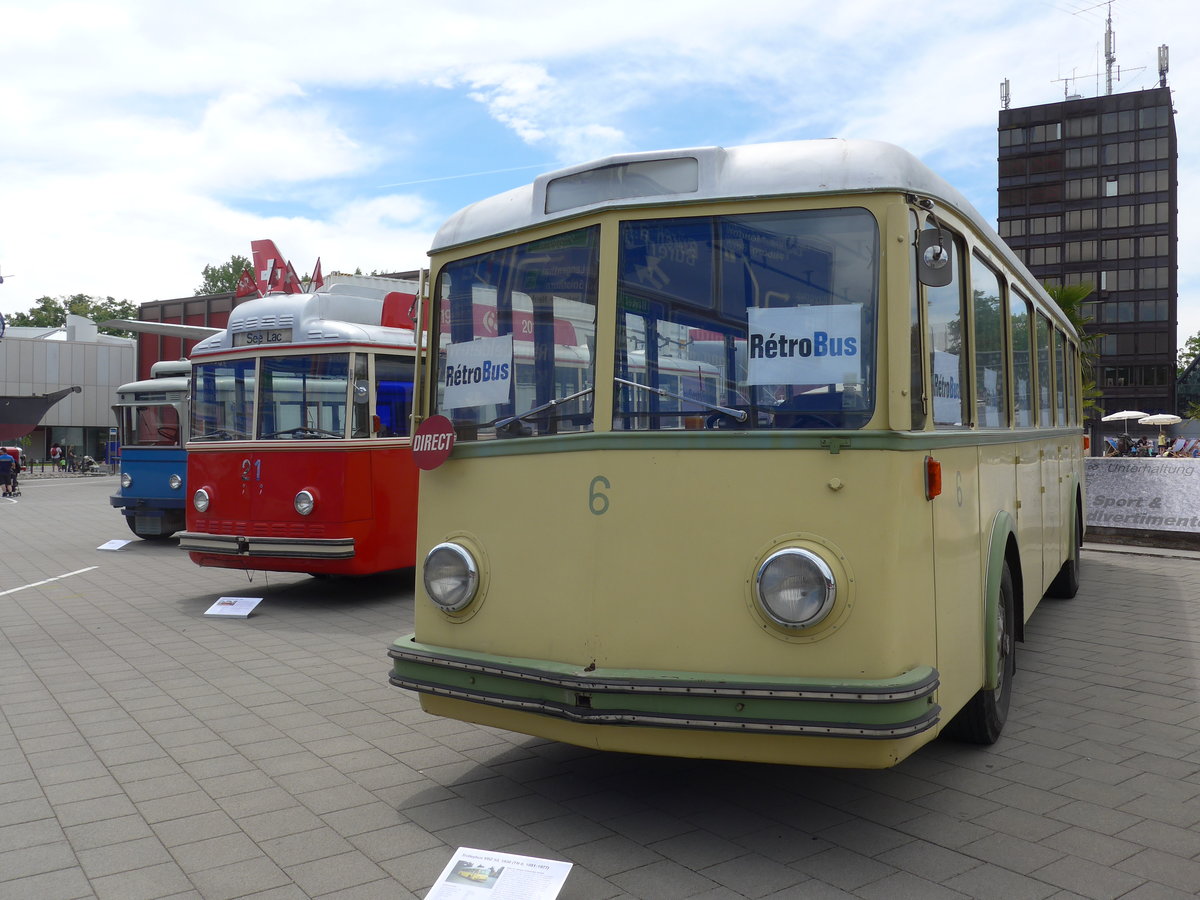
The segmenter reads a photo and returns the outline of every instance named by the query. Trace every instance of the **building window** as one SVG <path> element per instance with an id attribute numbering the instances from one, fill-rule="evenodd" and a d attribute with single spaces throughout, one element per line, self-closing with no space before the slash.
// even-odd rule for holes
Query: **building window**
<path id="1" fill-rule="evenodd" d="M 1056 122 L 1033 126 L 1029 130 L 1029 139 L 1030 143 L 1038 143 L 1050 141 L 1060 140 L 1062 135 L 1061 123 Z"/>
<path id="2" fill-rule="evenodd" d="M 1113 165 L 1135 162 L 1135 143 L 1131 141 L 1107 144 L 1102 149 L 1102 161 L 1104 165 Z"/>
<path id="3" fill-rule="evenodd" d="M 1066 119 L 1066 131 L 1067 137 L 1085 137 L 1097 135 L 1097 117 L 1093 115 L 1084 116 Z"/>
<path id="4" fill-rule="evenodd" d="M 1165 168 L 1147 172 L 1143 172 L 1138 175 L 1139 192 L 1144 193 L 1163 191 L 1169 190 L 1169 172 Z"/>
<path id="5" fill-rule="evenodd" d="M 1071 210 L 1066 213 L 1066 231 L 1088 230 L 1095 229 L 1097 222 L 1097 210 L 1093 209 L 1083 209 L 1079 210 Z"/>
<path id="6" fill-rule="evenodd" d="M 1149 107 L 1139 110 L 1139 128 L 1144 129 L 1158 127 L 1166 127 L 1169 123 L 1169 111 L 1167 106 L 1157 106 L 1155 107 Z"/>
<path id="7" fill-rule="evenodd" d="M 1074 179 L 1066 181 L 1066 198 L 1069 200 L 1088 199 L 1093 198 L 1097 195 L 1097 186 L 1095 178 L 1085 178 L 1081 179 Z"/>
<path id="8" fill-rule="evenodd" d="M 1070 241 L 1066 243 L 1066 258 L 1067 262 L 1074 262 L 1091 261 L 1096 259 L 1096 241 L 1090 240 L 1088 241 Z"/>
<path id="9" fill-rule="evenodd" d="M 1142 204 L 1139 209 L 1139 223 L 1143 225 L 1164 224 L 1168 223 L 1168 204 L 1165 202 L 1152 203 Z"/>
<path id="10" fill-rule="evenodd" d="M 999 147 L 1004 148 L 1015 146 L 1020 146 L 1025 144 L 1025 128 L 1008 128 L 1000 131 L 999 138 Z"/>
<path id="11" fill-rule="evenodd" d="M 1097 164 L 1098 147 L 1092 146 L 1090 147 L 1073 148 L 1066 151 L 1066 167 L 1070 168 L 1091 167 Z"/>
<path id="12" fill-rule="evenodd" d="M 1133 110 L 1123 110 L 1101 114 L 1101 133 L 1106 134 L 1133 131 L 1135 127 L 1135 115 Z"/>
<path id="13" fill-rule="evenodd" d="M 1159 235 L 1144 237 L 1139 239 L 1139 252 L 1142 257 L 1165 256 L 1168 254 L 1168 239 L 1166 235 Z"/>
<path id="14" fill-rule="evenodd" d="M 1115 206 L 1113 207 L 1105 207 L 1101 212 L 1101 228 L 1131 227 L 1134 225 L 1133 206 Z"/>

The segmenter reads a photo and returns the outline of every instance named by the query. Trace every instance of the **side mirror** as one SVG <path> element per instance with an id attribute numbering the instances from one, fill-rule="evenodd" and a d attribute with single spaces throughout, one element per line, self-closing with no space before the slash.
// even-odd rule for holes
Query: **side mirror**
<path id="1" fill-rule="evenodd" d="M 952 245 L 948 234 L 940 229 L 927 229 L 920 232 L 917 251 L 918 276 L 921 283 L 931 287 L 943 287 L 950 283 L 953 276 L 952 253 Z"/>

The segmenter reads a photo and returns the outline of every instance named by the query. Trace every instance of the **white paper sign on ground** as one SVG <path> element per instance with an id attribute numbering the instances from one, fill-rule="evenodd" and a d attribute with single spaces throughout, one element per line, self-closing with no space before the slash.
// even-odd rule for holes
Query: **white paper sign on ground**
<path id="1" fill-rule="evenodd" d="M 106 542 L 95 549 L 99 550 L 114 551 L 119 550 L 131 542 L 131 539 L 115 539 Z"/>
<path id="2" fill-rule="evenodd" d="M 456 851 L 427 895 L 426 900 L 551 900 L 558 896 L 573 864 L 568 862 L 460 847 Z"/>
<path id="3" fill-rule="evenodd" d="M 221 597 L 203 614 L 207 616 L 221 616 L 246 618 L 253 612 L 257 605 L 261 602 L 262 598 L 244 597 Z"/>

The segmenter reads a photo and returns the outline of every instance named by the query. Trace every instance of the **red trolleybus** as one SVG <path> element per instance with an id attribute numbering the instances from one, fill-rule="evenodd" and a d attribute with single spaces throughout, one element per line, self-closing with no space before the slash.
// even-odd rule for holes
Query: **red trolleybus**
<path id="1" fill-rule="evenodd" d="M 273 293 L 235 307 L 226 331 L 200 342 L 193 350 L 191 439 L 187 446 L 190 499 L 180 545 L 197 565 L 329 575 L 365 575 L 414 565 L 417 480 L 408 433 L 415 347 L 412 307 L 418 284 L 389 278 L 334 276 L 314 293 Z"/>

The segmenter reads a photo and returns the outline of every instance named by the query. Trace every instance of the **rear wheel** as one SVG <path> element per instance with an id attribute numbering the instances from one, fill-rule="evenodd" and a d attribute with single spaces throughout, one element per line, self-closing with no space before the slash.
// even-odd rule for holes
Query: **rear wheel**
<path id="1" fill-rule="evenodd" d="M 1081 514 L 1076 508 L 1073 522 L 1071 548 L 1067 559 L 1047 590 L 1047 596 L 1054 598 L 1067 599 L 1075 597 L 1078 591 L 1082 541 Z"/>
<path id="2" fill-rule="evenodd" d="M 1014 595 L 1011 575 L 1008 564 L 1004 563 L 1001 575 L 998 600 L 995 612 L 995 637 L 984 650 L 989 656 L 989 666 L 994 659 L 998 678 L 995 690 L 983 688 L 963 707 L 947 727 L 947 734 L 959 740 L 982 745 L 992 745 L 999 737 L 1006 721 L 1010 705 L 1013 679 L 1015 672 L 1015 632 Z"/>

